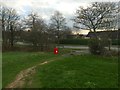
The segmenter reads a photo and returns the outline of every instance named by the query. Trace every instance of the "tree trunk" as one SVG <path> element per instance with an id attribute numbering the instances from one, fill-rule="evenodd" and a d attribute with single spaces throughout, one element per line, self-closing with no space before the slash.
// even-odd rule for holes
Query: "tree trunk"
<path id="1" fill-rule="evenodd" d="M 41 44 L 41 51 L 43 51 L 43 44 Z"/>
<path id="2" fill-rule="evenodd" d="M 2 42 L 4 47 L 6 43 L 5 36 L 5 28 L 3 22 L 2 23 Z"/>
<path id="3" fill-rule="evenodd" d="M 109 41 L 109 45 L 108 48 L 110 52 L 111 49 L 111 40 L 109 38 L 108 43 Z"/>
<path id="4" fill-rule="evenodd" d="M 13 32 L 13 26 L 11 24 L 10 28 L 11 32 L 11 41 L 10 39 L 11 47 L 15 46 L 14 45 L 14 32 L 13 34 L 14 30 Z"/>
<path id="5" fill-rule="evenodd" d="M 59 44 L 60 37 L 59 30 L 59 26 L 58 29 L 58 33 L 57 37 L 58 35 L 57 39 L 58 37 L 58 42 L 57 43 L 59 47 Z"/>
<path id="6" fill-rule="evenodd" d="M 5 44 L 5 31 L 3 29 L 2 33 L 2 37 L 3 47 Z"/>
<path id="7" fill-rule="evenodd" d="M 95 39 L 99 40 L 98 39 L 98 35 L 97 37 L 96 29 L 92 29 L 94 30 L 94 33 Z"/>

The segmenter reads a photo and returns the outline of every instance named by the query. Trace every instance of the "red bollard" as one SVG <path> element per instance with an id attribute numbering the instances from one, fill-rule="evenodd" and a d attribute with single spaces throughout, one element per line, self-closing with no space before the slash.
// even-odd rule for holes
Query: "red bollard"
<path id="1" fill-rule="evenodd" d="M 58 48 L 54 48 L 54 54 L 58 54 Z"/>

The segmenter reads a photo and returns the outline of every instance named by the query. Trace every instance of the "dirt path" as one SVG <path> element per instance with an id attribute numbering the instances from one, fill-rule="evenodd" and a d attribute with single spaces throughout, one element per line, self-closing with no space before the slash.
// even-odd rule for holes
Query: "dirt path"
<path id="1" fill-rule="evenodd" d="M 36 73 L 36 69 L 35 71 L 36 67 L 37 67 L 48 63 L 59 59 L 59 57 L 57 58 L 52 58 L 52 60 L 47 61 L 47 60 L 42 63 L 40 63 L 34 66 L 24 70 L 20 71 L 20 74 L 19 72 L 15 78 L 16 79 L 5 87 L 6 88 L 23 88 L 23 86 L 28 82 L 29 83 L 33 83 L 31 81 L 27 82 L 29 81 L 27 79 Z M 65 57 L 67 56 L 67 57 L 71 55 L 71 53 L 68 53 L 66 54 L 61 55 Z M 77 53 L 73 52 L 74 53 L 76 54 Z"/>
<path id="2" fill-rule="evenodd" d="M 4 88 L 23 88 L 23 87 L 26 83 L 26 78 L 30 77 L 34 74 L 35 74 L 36 71 L 35 70 L 37 66 L 40 66 L 46 64 L 50 62 L 54 61 L 56 60 L 49 60 L 51 61 L 46 61 L 42 63 L 40 63 L 34 66 L 29 68 L 22 71 L 18 74 L 13 82 L 7 85 L 8 86 Z"/>

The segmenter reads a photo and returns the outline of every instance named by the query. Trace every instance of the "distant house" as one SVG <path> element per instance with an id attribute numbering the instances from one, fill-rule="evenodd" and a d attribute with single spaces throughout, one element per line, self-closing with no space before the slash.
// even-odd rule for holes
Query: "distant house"
<path id="1" fill-rule="evenodd" d="M 96 32 L 96 34 L 99 38 L 103 38 L 116 39 L 120 39 L 120 35 L 119 37 L 120 33 L 120 30 L 117 30 L 113 31 L 100 31 Z M 92 38 L 96 37 L 95 36 L 93 32 L 89 32 L 87 36 L 87 37 Z"/>

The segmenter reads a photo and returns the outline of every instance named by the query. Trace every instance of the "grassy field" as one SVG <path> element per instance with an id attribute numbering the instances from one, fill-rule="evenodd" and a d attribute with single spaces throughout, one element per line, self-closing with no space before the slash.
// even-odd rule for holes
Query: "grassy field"
<path id="1" fill-rule="evenodd" d="M 60 57 L 63 53 L 67 53 L 70 51 L 66 49 L 65 50 L 61 50 L 60 48 L 59 52 L 60 51 L 59 55 L 54 55 L 53 52 L 47 53 L 49 52 L 6 52 L 2 54 L 2 71 L 3 69 L 2 74 L 2 80 L 3 78 L 2 86 L 5 87 L 6 85 L 14 80 L 16 75 L 22 70 L 26 69 L 35 65 L 38 63 L 46 61 L 48 61 L 52 58 Z"/>
<path id="2" fill-rule="evenodd" d="M 4 87 L 14 80 L 16 75 L 22 70 L 26 69 L 37 64 L 37 63 L 41 63 L 45 61 L 54 60 L 56 60 L 49 63 L 43 65 L 36 68 L 36 72 L 31 79 L 31 84 L 27 84 L 23 87 L 26 88 L 32 88 L 30 87 L 37 88 L 83 88 L 90 87 L 94 88 L 95 87 L 100 88 L 98 87 L 108 88 L 117 87 L 118 82 L 118 68 L 117 57 L 103 57 L 91 55 L 80 55 L 76 56 L 68 55 L 61 55 L 63 54 L 70 51 L 65 51 L 59 50 L 63 52 L 58 55 L 54 55 L 53 53 L 41 52 L 9 52 L 3 53 L 3 87 Z"/>
<path id="3" fill-rule="evenodd" d="M 53 56 L 46 53 L 32 53 L 18 52 L 10 52 L 8 53 L 3 53 L 3 60 L 2 64 L 3 70 L 3 87 L 4 87 L 14 79 L 17 74 L 18 73 L 22 70 L 30 67 L 40 62 L 43 62 L 41 61 L 48 59 L 46 58 L 50 58 Z"/>

